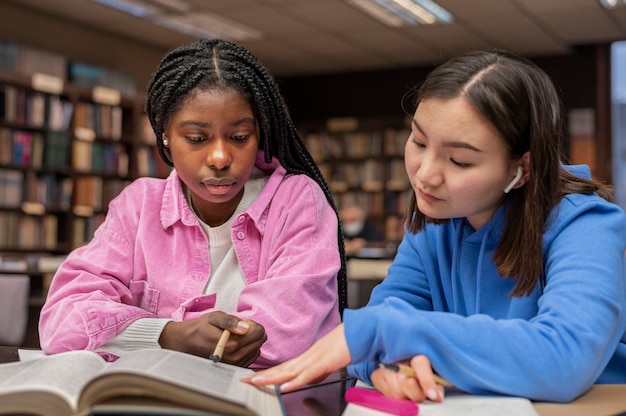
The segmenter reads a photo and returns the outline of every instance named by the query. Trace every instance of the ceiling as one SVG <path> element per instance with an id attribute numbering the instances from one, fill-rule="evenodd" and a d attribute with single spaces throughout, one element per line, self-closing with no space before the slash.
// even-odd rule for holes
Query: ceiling
<path id="1" fill-rule="evenodd" d="M 485 48 L 504 48 L 525 56 L 535 57 L 566 54 L 572 46 L 626 40 L 626 7 L 606 10 L 595 0 L 438 0 L 439 4 L 455 16 L 454 24 L 395 28 L 387 27 L 342 0 L 186 0 L 197 11 L 208 11 L 255 28 L 264 33 L 263 39 L 241 43 L 262 60 L 275 75 L 286 76 L 351 72 L 428 65 L 470 49 Z M 192 38 L 168 30 L 87 0 L 4 0 L 28 9 L 121 36 L 130 40 L 166 50 L 172 47 L 189 42 Z"/>

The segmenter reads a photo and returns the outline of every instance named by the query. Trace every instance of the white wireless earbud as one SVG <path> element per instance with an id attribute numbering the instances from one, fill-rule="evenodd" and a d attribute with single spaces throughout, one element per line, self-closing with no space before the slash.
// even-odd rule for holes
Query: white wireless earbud
<path id="1" fill-rule="evenodd" d="M 504 193 L 509 193 L 513 188 L 519 181 L 521 178 L 523 174 L 523 168 L 520 166 L 518 166 L 516 175 L 513 179 L 506 187 L 504 190 Z"/>

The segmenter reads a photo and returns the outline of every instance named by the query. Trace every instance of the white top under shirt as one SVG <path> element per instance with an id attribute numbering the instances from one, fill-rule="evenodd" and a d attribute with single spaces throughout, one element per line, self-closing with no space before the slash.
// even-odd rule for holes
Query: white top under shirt
<path id="1" fill-rule="evenodd" d="M 204 290 L 203 294 L 217 293 L 215 309 L 229 313 L 236 311 L 239 296 L 246 284 L 232 243 L 231 224 L 234 218 L 245 210 L 255 201 L 269 178 L 256 167 L 250 178 L 244 186 L 244 194 L 239 204 L 231 217 L 222 225 L 215 227 L 210 227 L 198 218 L 203 229 L 208 236 L 211 270 L 208 282 Z M 95 350 L 120 356 L 123 352 L 145 348 L 161 348 L 158 341 L 165 325 L 173 319 L 167 318 L 140 318 L 103 346 Z M 187 191 L 187 200 L 193 208 Z"/>
<path id="2" fill-rule="evenodd" d="M 228 313 L 236 311 L 240 292 L 242 291 L 246 284 L 233 246 L 231 230 L 231 224 L 235 217 L 244 211 L 256 200 L 267 180 L 267 176 L 259 179 L 251 179 L 245 184 L 244 193 L 240 202 L 233 214 L 224 224 L 216 227 L 209 226 L 198 218 L 203 229 L 208 236 L 211 270 L 209 278 L 204 294 L 216 294 L 215 308 Z"/>

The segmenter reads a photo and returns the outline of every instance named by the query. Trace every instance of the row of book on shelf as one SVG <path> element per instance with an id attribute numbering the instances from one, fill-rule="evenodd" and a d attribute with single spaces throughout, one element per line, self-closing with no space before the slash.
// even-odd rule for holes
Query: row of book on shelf
<path id="1" fill-rule="evenodd" d="M 334 193 L 333 198 L 339 208 L 355 204 L 361 207 L 362 211 L 375 222 L 383 233 L 384 237 L 387 242 L 399 242 L 402 238 L 404 234 L 403 220 L 404 216 L 410 196 L 410 191 L 398 192 L 378 192 L 374 193 L 370 192 L 350 191 L 351 192 Z"/>
<path id="2" fill-rule="evenodd" d="M 36 252 L 28 253 L 5 253 L 0 254 L 0 271 L 4 273 L 13 272 L 29 272 L 52 273 L 56 271 L 62 262 L 66 259 L 67 255 L 55 255 L 47 253 Z"/>
<path id="3" fill-rule="evenodd" d="M 4 211 L 6 212 L 0 212 L 0 249 L 5 250 L 15 249 L 26 250 L 53 250 L 57 248 L 58 244 L 58 219 L 56 215 L 29 216 L 25 215 L 21 215 L 17 212 Z"/>
<path id="4" fill-rule="evenodd" d="M 79 246 L 90 240 L 97 227 L 104 219 L 104 213 L 109 203 L 129 182 L 124 180 L 110 179 L 106 180 L 98 176 L 80 176 L 75 178 L 57 177 L 52 174 L 38 176 L 31 172 L 24 175 L 19 171 L 8 169 L 0 169 L 0 207 L 6 210 L 0 212 L 0 249 L 38 249 L 57 250 L 61 231 L 58 227 L 70 227 L 71 238 L 69 244 L 73 247 Z M 73 215 L 70 221 L 65 215 L 71 208 Z M 29 182 L 24 186 L 24 177 Z M 67 221 L 71 222 L 68 226 Z"/>
<path id="5" fill-rule="evenodd" d="M 23 250 L 29 250 L 58 251 L 62 248 L 69 250 L 83 245 L 91 240 L 97 228 L 104 220 L 104 214 L 100 213 L 87 217 L 74 217 L 69 224 L 63 224 L 69 227 L 69 240 L 63 244 L 58 243 L 61 232 L 58 216 L 49 214 L 37 216 L 24 215 L 18 212 L 4 211 L 0 214 L 0 251 Z"/>
<path id="6" fill-rule="evenodd" d="M 75 104 L 54 94 L 48 94 L 37 91 L 29 91 L 13 85 L 0 85 L 0 118 L 8 123 L 14 123 L 21 126 L 54 130 L 67 130 L 71 127 L 79 130 L 76 135 L 86 139 L 102 138 L 113 140 L 121 140 L 123 131 L 123 110 L 121 106 L 84 101 L 80 101 Z M 72 116 L 74 121 L 72 126 Z"/>
<path id="7" fill-rule="evenodd" d="M 74 120 L 75 135 L 85 140 L 93 140 L 97 137 L 118 141 L 122 138 L 123 120 L 123 112 L 122 107 L 118 106 L 104 105 L 81 101 L 76 106 Z"/>
<path id="8" fill-rule="evenodd" d="M 321 162 L 339 159 L 356 159 L 385 156 L 398 157 L 403 155 L 405 144 L 410 133 L 410 129 L 404 128 L 387 127 L 382 129 L 375 129 L 360 131 L 338 132 L 321 131 L 317 132 L 309 132 L 304 138 L 306 146 L 316 162 Z"/>
<path id="9" fill-rule="evenodd" d="M 0 119 L 10 123 L 14 123 L 35 128 L 46 128 L 52 130 L 66 130 L 70 128 L 70 124 L 74 108 L 73 103 L 54 94 L 47 94 L 36 91 L 30 91 L 11 85 L 0 85 Z"/>
<path id="10" fill-rule="evenodd" d="M 129 163 L 128 151 L 125 144 L 112 142 L 95 142 L 76 139 L 72 140 L 68 132 L 60 131 L 34 131 L 0 127 L 0 164 L 4 166 L 10 166 L 36 169 L 65 170 L 70 167 L 78 172 L 89 172 L 103 174 L 109 174 L 124 177 L 128 175 Z"/>
<path id="11" fill-rule="evenodd" d="M 137 93 L 136 82 L 132 76 L 123 72 L 107 68 L 93 66 L 85 63 L 69 60 L 63 55 L 53 52 L 44 50 L 15 42 L 9 39 L 0 39 L 0 70 L 29 75 L 40 73 L 44 73 L 75 84 L 89 88 L 96 86 L 101 86 L 117 90 L 123 94 L 131 96 Z"/>
<path id="12" fill-rule="evenodd" d="M 23 130 L 0 127 L 0 165 L 18 167 L 66 171 L 69 166 L 77 172 L 113 175 L 126 178 L 129 174 L 130 159 L 128 146 L 124 143 L 93 141 L 77 139 L 72 140 L 69 133 L 61 131 L 39 131 Z M 160 158 L 153 146 L 142 146 L 137 149 L 137 176 L 162 176 L 167 174 L 158 163 Z"/>
<path id="13" fill-rule="evenodd" d="M 39 72 L 46 73 L 63 79 L 67 79 L 67 69 L 68 61 L 63 55 L 23 45 L 8 39 L 0 39 L 0 69 L 25 74 L 33 74 Z"/>
<path id="14" fill-rule="evenodd" d="M 318 165 L 322 174 L 327 181 L 331 190 L 335 192 L 343 192 L 353 189 L 359 189 L 371 192 L 380 192 L 384 190 L 390 190 L 400 192 L 404 191 L 409 187 L 409 183 L 403 159 L 397 158 L 386 160 L 382 160 L 379 158 L 369 158 L 364 160 L 352 161 L 344 161 L 340 163 L 321 162 Z"/>
<path id="15" fill-rule="evenodd" d="M 0 127 L 0 165 L 7 166 L 66 171 L 69 166 L 77 172 L 83 172 L 114 175 L 124 177 L 129 176 L 130 162 L 129 148 L 124 142 L 94 141 L 80 137 L 73 139 L 68 131 L 44 130 L 46 131 L 18 129 L 5 127 Z M 147 143 L 138 148 L 136 154 L 137 165 L 136 170 L 137 176 L 167 176 L 169 169 L 163 165 L 154 145 Z"/>
<path id="16" fill-rule="evenodd" d="M 403 216 L 410 198 L 410 191 L 398 192 L 376 192 L 348 191 L 350 192 L 333 193 L 333 199 L 339 208 L 351 205 L 357 205 L 361 207 L 363 212 L 370 216 L 381 218 L 387 216 Z"/>
<path id="17" fill-rule="evenodd" d="M 96 212 L 105 210 L 112 199 L 120 193 L 123 188 L 129 184 L 131 180 L 112 178 L 105 178 L 101 176 L 85 175 L 70 177 L 57 175 L 53 173 L 37 174 L 32 171 L 23 171 L 11 169 L 0 169 L 0 207 L 14 209 L 21 208 L 28 214 L 37 215 L 45 212 L 66 211 L 73 207 L 88 207 L 89 211 Z M 33 210 L 23 209 L 26 204 L 42 206 L 41 210 Z"/>

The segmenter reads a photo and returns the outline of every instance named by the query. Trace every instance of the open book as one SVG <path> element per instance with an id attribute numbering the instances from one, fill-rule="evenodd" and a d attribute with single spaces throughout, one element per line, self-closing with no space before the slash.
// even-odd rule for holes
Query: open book
<path id="1" fill-rule="evenodd" d="M 97 414 L 161 414 L 198 415 L 212 413 L 231 415 L 275 416 L 284 414 L 275 390 L 258 388 L 239 381 L 243 376 L 252 373 L 252 370 L 212 361 L 192 355 L 169 350 L 151 349 L 129 352 L 113 363 L 108 363 L 95 353 L 87 351 L 73 351 L 14 363 L 0 364 L 0 414 L 26 414 L 46 416 L 63 416 Z"/>

